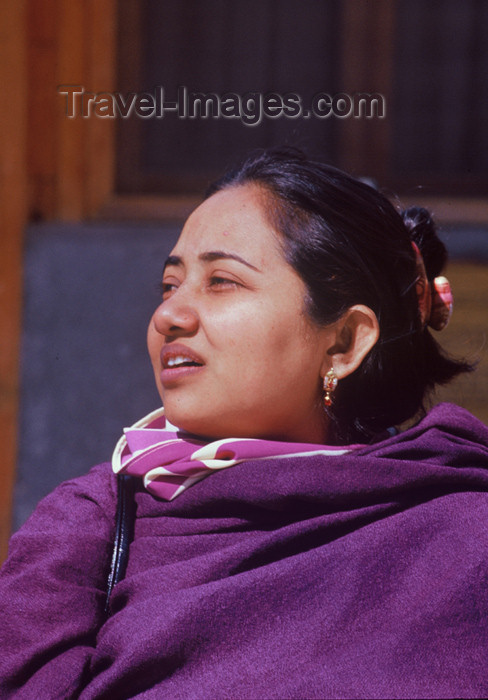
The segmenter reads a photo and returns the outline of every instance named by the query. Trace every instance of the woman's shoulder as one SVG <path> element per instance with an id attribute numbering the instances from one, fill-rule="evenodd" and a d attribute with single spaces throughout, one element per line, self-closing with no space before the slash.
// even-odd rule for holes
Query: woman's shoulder
<path id="1" fill-rule="evenodd" d="M 488 427 L 467 410 L 455 404 L 449 403 L 440 403 L 432 408 L 419 423 L 406 432 L 405 436 L 408 440 L 412 437 L 420 440 L 433 449 L 447 449 L 452 452 L 461 453 L 463 450 L 467 452 L 480 451 L 488 457 Z"/>
<path id="2" fill-rule="evenodd" d="M 488 490 L 488 428 L 468 411 L 456 405 L 448 403 L 442 403 L 435 406 L 412 426 L 391 436 L 369 445 L 359 450 L 358 454 L 374 461 L 376 476 L 379 466 L 387 462 L 396 467 L 408 480 L 427 477 L 442 486 L 451 481 L 458 483 L 460 488 L 466 488 L 471 485 L 474 489 Z"/>
<path id="3" fill-rule="evenodd" d="M 20 529 L 12 536 L 10 551 L 14 550 L 18 539 L 25 543 L 26 539 L 39 536 L 43 533 L 49 533 L 52 538 L 70 536 L 82 529 L 86 536 L 88 532 L 99 533 L 104 532 L 108 535 L 113 530 L 117 499 L 116 478 L 109 463 L 101 463 L 91 468 L 86 474 L 63 482 L 41 500 L 32 514 Z"/>
<path id="4" fill-rule="evenodd" d="M 116 498 L 116 477 L 109 462 L 104 462 L 94 466 L 86 473 L 80 476 L 64 481 L 42 500 L 39 505 L 46 503 L 50 504 L 58 502 L 65 502 L 67 498 L 84 503 L 82 502 L 90 503 L 96 506 L 103 512 L 110 512 L 113 508 Z"/>
<path id="5" fill-rule="evenodd" d="M 488 447 L 488 427 L 480 420 L 464 408 L 452 403 L 442 402 L 433 407 L 412 425 L 403 430 L 396 431 L 393 435 L 381 441 L 394 444 L 399 443 L 417 441 L 424 443 L 429 442 L 433 447 L 447 441 L 451 444 L 454 440 L 459 446 L 471 446 L 476 445 Z"/>
<path id="6" fill-rule="evenodd" d="M 105 512 L 111 510 L 116 500 L 117 492 L 116 476 L 109 462 L 104 462 L 94 466 L 86 473 L 80 476 L 62 482 L 46 499 L 61 497 L 71 494 L 73 498 L 89 501 L 97 505 Z"/>
<path id="7" fill-rule="evenodd" d="M 465 430 L 476 433 L 485 438 L 488 436 L 488 427 L 479 419 L 466 409 L 454 403 L 442 402 L 433 407 L 419 423 L 427 425 L 435 423 L 450 429 Z"/>

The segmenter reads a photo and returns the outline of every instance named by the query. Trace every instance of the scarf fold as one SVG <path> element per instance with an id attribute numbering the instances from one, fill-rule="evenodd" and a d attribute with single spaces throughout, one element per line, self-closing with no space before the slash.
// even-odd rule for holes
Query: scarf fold
<path id="1" fill-rule="evenodd" d="M 159 408 L 135 423 L 132 427 L 124 429 L 124 434 L 117 443 L 112 458 L 112 466 L 114 473 L 128 474 L 142 478 L 145 487 L 151 494 L 169 502 L 192 485 L 216 471 L 227 468 L 248 460 L 279 459 L 313 455 L 342 456 L 360 445 L 340 447 L 306 443 L 297 443 L 248 438 L 228 438 L 209 442 L 169 426 L 166 421 L 163 408 Z"/>

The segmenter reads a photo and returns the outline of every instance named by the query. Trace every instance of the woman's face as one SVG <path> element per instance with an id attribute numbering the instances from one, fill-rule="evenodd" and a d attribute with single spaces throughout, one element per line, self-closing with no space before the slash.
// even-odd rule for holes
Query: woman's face
<path id="1" fill-rule="evenodd" d="M 305 315 L 305 285 L 293 268 L 285 261 L 277 234 L 267 221 L 263 208 L 267 205 L 263 193 L 253 185 L 219 191 L 200 205 L 190 216 L 166 265 L 163 276 L 163 300 L 150 321 L 148 332 L 148 346 L 157 384 L 169 422 L 192 433 L 214 438 L 235 437 L 255 437 L 320 442 L 326 438 L 326 417 L 322 407 L 322 378 L 331 365 L 327 351 L 332 344 L 333 328 L 318 328 Z"/>

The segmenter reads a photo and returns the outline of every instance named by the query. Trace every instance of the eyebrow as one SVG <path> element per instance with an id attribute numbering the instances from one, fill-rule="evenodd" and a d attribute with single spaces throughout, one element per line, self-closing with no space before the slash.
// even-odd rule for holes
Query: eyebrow
<path id="1" fill-rule="evenodd" d="M 205 252 L 199 255 L 199 260 L 206 262 L 212 262 L 221 259 L 230 259 L 235 260 L 258 272 L 262 272 L 259 269 L 238 255 L 233 253 L 218 250 L 216 251 L 211 251 Z M 180 256 L 172 255 L 166 259 L 163 270 L 168 266 L 183 266 L 183 261 Z"/>

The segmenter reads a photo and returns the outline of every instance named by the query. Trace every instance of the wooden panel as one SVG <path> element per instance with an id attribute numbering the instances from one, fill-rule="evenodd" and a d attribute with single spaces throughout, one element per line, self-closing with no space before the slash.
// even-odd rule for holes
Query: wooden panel
<path id="1" fill-rule="evenodd" d="M 56 130 L 52 127 L 55 123 L 58 104 L 55 99 L 57 38 L 57 0 L 29 0 L 27 19 L 28 68 L 29 102 L 27 138 L 27 157 L 29 181 L 29 218 L 36 219 L 52 218 L 55 214 L 56 200 Z"/>
<path id="2" fill-rule="evenodd" d="M 143 39 L 142 32 L 142 14 L 141 3 L 135 3 L 130 0 L 119 0 L 118 7 L 117 44 L 119 48 L 117 52 L 117 90 L 123 93 L 133 92 L 140 81 L 142 51 L 141 44 Z M 119 122 L 116 126 L 116 149 L 117 153 L 116 174 L 116 188 L 118 192 L 140 191 L 142 186 L 141 181 L 141 164 L 140 132 L 142 119 L 129 119 L 123 125 Z"/>
<path id="3" fill-rule="evenodd" d="M 77 116 L 71 119 L 66 116 L 66 97 L 58 93 L 58 85 L 80 85 L 88 92 L 111 92 L 115 90 L 115 62 L 116 0 L 89 0 L 83 3 L 73 3 L 66 0 L 30 0 L 26 31 L 28 36 L 29 56 L 28 162 L 30 186 L 30 216 L 35 219 L 79 220 L 87 216 L 92 216 L 109 197 L 113 189 L 114 173 L 114 120 Z"/>
<path id="4" fill-rule="evenodd" d="M 488 44 L 486 40 L 486 29 L 488 21 L 488 4 L 474 0 L 445 0 L 441 3 L 431 3 L 420 0 L 398 0 L 398 25 L 395 56 L 395 108 L 394 113 L 395 137 L 393 141 L 393 165 L 397 171 L 423 181 L 426 175 L 432 180 L 449 175 L 454 184 L 453 192 L 458 192 L 459 183 L 466 180 L 470 186 L 477 178 L 484 178 L 486 191 L 488 160 L 488 131 L 486 127 L 488 116 Z"/>
<path id="5" fill-rule="evenodd" d="M 146 0 L 136 4 L 127 0 L 121 0 L 119 7 L 122 31 L 119 46 L 120 54 L 131 58 L 120 62 L 120 74 L 126 90 L 139 91 L 150 90 L 157 85 L 164 86 L 167 101 L 176 99 L 178 86 L 185 86 L 189 93 L 233 94 L 240 96 L 250 93 L 293 93 L 302 98 L 304 109 L 308 109 L 313 95 L 318 92 L 334 93 L 337 88 L 333 83 L 334 67 L 337 62 L 337 18 L 339 14 L 339 1 L 302 3 L 298 0 L 242 0 L 238 4 L 217 0 L 200 3 L 184 0 L 179 3 L 162 3 L 157 0 Z M 178 118 L 175 113 L 166 113 L 162 119 L 118 121 L 119 139 L 118 192 L 175 193 L 201 191 L 232 162 L 242 157 L 252 149 L 286 145 L 301 147 L 314 153 L 320 159 L 335 160 L 335 120 L 314 118 L 256 117 L 255 124 L 245 124 L 241 118 Z M 139 30 L 142 40 L 138 46 L 134 37 Z M 130 46 L 125 40 L 130 32 Z"/>
<path id="6" fill-rule="evenodd" d="M 0 473 L 0 559 L 5 558 L 10 529 L 11 499 L 15 469 L 18 396 L 18 363 L 21 310 L 21 269 L 22 235 L 27 201 L 25 167 L 25 123 L 27 90 L 25 32 L 25 2 L 18 0 L 14 3 L 0 3 L 0 82 L 4 96 L 14 96 L 0 111 L 0 132 L 2 139 L 0 169 L 0 210 L 2 217 L 0 241 L 0 423 L 2 430 L 2 463 Z"/>
<path id="7" fill-rule="evenodd" d="M 353 118 L 345 119 L 341 126 L 341 167 L 358 175 L 368 175 L 382 179 L 389 173 L 389 156 L 391 149 L 391 123 L 390 114 L 393 76 L 392 72 L 393 60 L 396 0 L 377 0 L 373 3 L 368 0 L 342 0 L 342 70 L 341 91 L 351 94 L 356 92 L 379 93 L 384 96 L 386 103 L 386 118 L 379 119 Z"/>
<path id="8" fill-rule="evenodd" d="M 63 220 L 80 220 L 83 216 L 83 198 L 85 176 L 84 167 L 84 139 L 88 120 L 78 117 L 70 119 L 66 117 L 63 108 L 60 108 L 61 97 L 57 95 L 57 117 L 55 126 L 57 133 L 56 194 L 56 216 Z M 59 2 L 59 16 L 56 85 L 85 85 L 85 48 L 92 29 L 87 22 L 85 4 L 73 2 Z"/>
<path id="9" fill-rule="evenodd" d="M 130 195 L 126 194 L 118 197 L 114 196 L 98 211 L 97 218 L 113 221 L 169 221 L 173 220 L 181 222 L 185 220 L 202 201 L 202 196 L 181 195 L 167 196 L 151 195 Z"/>
<path id="10" fill-rule="evenodd" d="M 113 119 L 103 119 L 92 117 L 87 123 L 84 152 L 86 179 L 85 177 L 84 211 L 87 216 L 93 216 L 110 196 L 114 187 L 115 165 L 115 124 Z M 86 72 L 87 86 L 95 92 L 113 92 L 116 88 L 115 82 L 116 18 L 116 0 L 91 0 L 87 5 L 87 12 L 85 20 L 90 28 L 90 41 L 87 46 L 88 50 Z"/>

